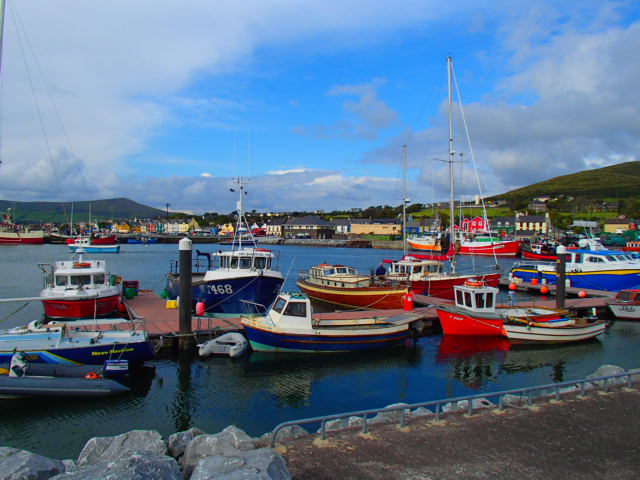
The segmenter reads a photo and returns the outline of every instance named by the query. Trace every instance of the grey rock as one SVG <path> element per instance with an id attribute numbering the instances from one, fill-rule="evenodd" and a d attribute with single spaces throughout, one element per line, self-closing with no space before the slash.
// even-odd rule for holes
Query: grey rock
<path id="1" fill-rule="evenodd" d="M 64 465 L 65 469 L 65 473 L 70 473 L 74 472 L 77 468 L 77 466 L 75 461 L 71 459 L 64 459 L 62 461 Z"/>
<path id="2" fill-rule="evenodd" d="M 137 480 L 183 480 L 180 468 L 176 460 L 168 456 L 149 451 L 131 452 L 114 459 L 106 459 L 77 468 L 74 472 L 65 473 L 55 476 L 50 480 L 114 480 L 118 479 Z"/>
<path id="3" fill-rule="evenodd" d="M 206 433 L 196 427 L 193 427 L 188 430 L 175 433 L 169 436 L 168 441 L 168 449 L 171 456 L 175 458 L 179 458 L 184 452 L 189 442 L 197 436 Z"/>
<path id="4" fill-rule="evenodd" d="M 524 408 L 527 406 L 527 402 L 526 398 L 519 395 L 507 394 L 503 396 L 503 407 L 520 408 Z"/>
<path id="5" fill-rule="evenodd" d="M 401 409 L 391 411 L 382 411 L 372 418 L 368 423 L 375 423 L 392 421 L 399 422 L 401 417 Z M 395 403 L 384 407 L 387 408 L 391 408 L 398 407 L 407 406 L 407 403 Z M 408 418 L 410 411 L 409 409 L 403 409 L 405 414 L 405 418 Z"/>
<path id="6" fill-rule="evenodd" d="M 240 451 L 251 450 L 255 448 L 254 440 L 241 430 L 234 426 L 229 426 L 219 433 L 211 435 L 200 435 L 195 437 L 187 446 L 181 459 L 181 462 L 186 476 L 190 475 L 192 471 L 200 459 L 211 456 L 219 455 L 226 456 L 237 456 Z"/>
<path id="7" fill-rule="evenodd" d="M 62 461 L 51 459 L 28 451 L 7 447 L 0 447 L 0 478 L 11 480 L 45 480 L 61 472 L 66 471 Z"/>
<path id="8" fill-rule="evenodd" d="M 143 451 L 163 455 L 167 454 L 167 446 L 163 441 L 161 436 L 157 431 L 139 430 L 135 430 L 113 437 L 95 437 L 89 440 L 85 445 L 78 458 L 77 465 L 79 467 L 100 462 L 104 460 L 114 460 L 122 456 L 126 456 L 133 452 L 138 452 Z"/>
<path id="9" fill-rule="evenodd" d="M 259 450 L 238 451 L 238 455 L 233 457 L 215 456 L 203 458 L 196 465 L 189 480 L 207 480 L 218 479 L 237 480 L 244 479 L 287 480 L 291 478 L 285 462 L 281 456 L 269 449 L 257 449 Z"/>
<path id="10" fill-rule="evenodd" d="M 284 442 L 309 435 L 308 431 L 302 427 L 298 425 L 292 425 L 283 428 L 277 432 L 276 442 Z M 261 447 L 267 446 L 270 444 L 272 432 L 268 432 L 255 440 L 255 447 Z"/>
<path id="11" fill-rule="evenodd" d="M 414 418 L 430 416 L 434 416 L 435 414 L 433 411 L 424 407 L 420 407 L 410 412 L 410 416 Z"/>
<path id="12" fill-rule="evenodd" d="M 472 399 L 471 405 L 473 410 L 492 408 L 496 405 L 486 398 L 482 397 L 483 398 Z M 468 412 L 469 404 L 469 400 L 463 400 L 456 403 L 455 408 L 451 407 L 451 411 L 463 411 Z"/>
<path id="13" fill-rule="evenodd" d="M 587 376 L 586 378 L 593 378 L 616 374 L 625 373 L 625 370 L 621 367 L 613 365 L 602 365 L 592 374 Z M 627 381 L 626 377 L 617 378 L 611 379 L 608 382 L 609 385 L 619 384 L 623 384 Z M 592 382 L 599 386 L 604 386 L 604 380 L 600 380 Z"/>

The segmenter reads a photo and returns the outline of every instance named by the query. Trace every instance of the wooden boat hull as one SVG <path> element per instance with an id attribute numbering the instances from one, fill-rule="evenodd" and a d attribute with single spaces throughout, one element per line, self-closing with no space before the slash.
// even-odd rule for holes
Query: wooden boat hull
<path id="1" fill-rule="evenodd" d="M 365 309 L 395 309 L 404 307 L 402 298 L 407 292 L 407 288 L 403 286 L 360 287 L 348 288 L 333 287 L 314 284 L 300 278 L 297 282 L 297 284 L 301 291 L 311 298 L 317 300 L 345 307 Z"/>
<path id="2" fill-rule="evenodd" d="M 620 319 L 629 320 L 640 320 L 640 302 L 629 303 L 621 302 L 616 302 L 615 300 L 609 302 L 608 306 L 616 318 Z"/>
<path id="3" fill-rule="evenodd" d="M 79 319 L 109 316 L 117 312 L 120 301 L 120 295 L 107 296 L 109 297 L 87 299 L 65 300 L 50 300 L 42 299 L 45 317 L 52 318 Z"/>
<path id="4" fill-rule="evenodd" d="M 457 251 L 458 254 L 467 255 L 491 256 L 514 257 L 518 255 L 520 251 L 520 246 L 521 242 L 516 240 L 507 240 L 509 241 L 486 242 L 463 242 Z"/>
<path id="5" fill-rule="evenodd" d="M 512 343 L 566 343 L 582 341 L 594 338 L 603 333 L 606 328 L 606 322 L 596 322 L 582 326 L 549 327 L 530 325 L 514 325 L 506 323 L 503 325 L 502 334 Z"/>
<path id="6" fill-rule="evenodd" d="M 367 350 L 391 347 L 404 344 L 410 333 L 409 325 L 386 327 L 380 327 L 361 332 L 346 329 L 332 332 L 327 329 L 320 329 L 304 333 L 287 332 L 266 328 L 255 323 L 251 324 L 243 321 L 245 332 L 254 351 L 265 352 L 314 353 L 332 353 Z M 376 329 L 379 332 L 373 333 Z"/>
<path id="7" fill-rule="evenodd" d="M 463 284 L 471 278 L 483 280 L 486 285 L 493 287 L 499 287 L 500 273 L 495 273 L 486 275 L 464 275 L 445 277 L 440 278 L 436 277 L 430 280 L 425 280 L 411 281 L 411 293 L 430 296 L 452 300 L 454 299 L 454 287 Z"/>
<path id="8" fill-rule="evenodd" d="M 473 316 L 466 313 L 461 309 L 453 307 L 449 308 L 442 308 L 436 307 L 437 312 L 444 335 L 484 336 L 500 336 L 503 323 L 502 317 L 496 316 L 494 317 L 490 316 L 485 317 Z"/>

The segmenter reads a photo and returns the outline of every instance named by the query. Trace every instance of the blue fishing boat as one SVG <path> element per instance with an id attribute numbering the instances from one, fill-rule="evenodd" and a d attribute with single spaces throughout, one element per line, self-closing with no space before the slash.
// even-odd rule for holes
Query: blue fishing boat
<path id="1" fill-rule="evenodd" d="M 237 222 L 232 250 L 219 250 L 213 253 L 197 251 L 192 277 L 193 299 L 192 307 L 198 315 L 223 316 L 237 316 L 245 311 L 243 302 L 247 301 L 269 306 L 277 296 L 284 280 L 282 273 L 278 269 L 278 260 L 271 250 L 258 247 L 252 237 L 248 244 L 243 232 L 249 231 L 243 211 L 244 183 L 238 178 L 237 183 L 240 196 L 238 204 Z M 170 298 L 174 299 L 178 297 L 180 288 L 178 266 L 175 262 L 167 276 L 166 289 Z M 200 303 L 204 306 L 201 311 L 195 307 Z"/>
<path id="2" fill-rule="evenodd" d="M 394 315 L 390 313 L 388 317 L 381 317 L 362 311 L 357 317 L 338 319 L 328 319 L 313 315 L 309 298 L 303 294 L 283 294 L 279 295 L 272 307 L 267 310 L 266 314 L 260 314 L 258 308 L 252 314 L 242 317 L 242 325 L 253 350 L 262 352 L 321 353 L 366 350 L 390 347 L 404 344 L 413 331 L 421 329 L 421 315 L 413 313 Z M 249 304 L 256 307 L 262 307 L 255 304 Z"/>
<path id="3" fill-rule="evenodd" d="M 640 262 L 624 251 L 601 249 L 567 249 L 566 278 L 570 287 L 600 290 L 615 291 L 640 286 Z M 556 284 L 558 277 L 557 267 L 559 263 L 539 262 L 522 262 L 514 265 L 510 272 L 510 278 L 517 278 L 529 282 L 534 279 L 541 283 Z"/>
<path id="4" fill-rule="evenodd" d="M 14 352 L 25 352 L 30 363 L 103 365 L 106 360 L 127 360 L 130 365 L 137 365 L 153 358 L 154 351 L 146 332 L 135 328 L 123 330 L 104 330 L 93 327 L 91 324 L 104 325 L 110 320 L 90 321 L 78 321 L 72 323 L 50 323 L 41 325 L 33 322 L 28 326 L 14 328 L 0 333 L 0 363 L 10 362 Z M 110 323 L 123 323 L 122 319 L 112 319 Z"/>

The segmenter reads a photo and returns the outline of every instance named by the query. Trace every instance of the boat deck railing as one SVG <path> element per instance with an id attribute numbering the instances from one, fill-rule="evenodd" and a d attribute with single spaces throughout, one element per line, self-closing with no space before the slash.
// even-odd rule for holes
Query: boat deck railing
<path id="1" fill-rule="evenodd" d="M 626 386 L 631 389 L 634 376 L 640 377 L 640 369 L 616 374 L 533 386 L 478 394 L 410 404 L 400 404 L 393 406 L 342 413 L 288 421 L 278 424 L 271 433 L 270 446 L 274 448 L 279 431 L 287 427 L 309 424 L 320 424 L 319 432 L 323 441 L 327 437 L 327 422 L 335 420 L 347 420 L 351 417 L 362 417 L 361 431 L 366 434 L 368 430 L 368 422 L 373 416 L 383 412 L 388 413 L 397 412 L 399 426 L 404 427 L 410 415 L 410 411 L 419 408 L 434 408 L 434 420 L 439 421 L 442 415 L 454 414 L 464 412 L 469 416 L 473 415 L 474 407 L 478 410 L 478 401 L 486 399 L 497 399 L 497 403 L 482 404 L 481 409 L 496 408 L 502 411 L 505 407 L 505 396 L 510 395 L 519 396 L 527 407 L 532 406 L 536 399 L 552 399 L 559 401 L 562 394 L 577 393 L 580 397 L 585 396 L 589 385 L 594 389 L 601 385 L 604 392 L 608 392 L 611 384 L 615 384 L 617 379 L 626 380 Z M 445 412 L 443 408 L 446 404 L 455 405 L 466 401 L 468 406 Z"/>

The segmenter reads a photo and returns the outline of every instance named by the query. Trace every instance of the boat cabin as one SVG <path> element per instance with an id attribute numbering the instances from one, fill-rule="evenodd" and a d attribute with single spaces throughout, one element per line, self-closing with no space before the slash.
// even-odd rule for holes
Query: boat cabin
<path id="1" fill-rule="evenodd" d="M 321 264 L 310 268 L 307 282 L 324 286 L 344 288 L 354 288 L 369 287 L 371 284 L 371 277 L 359 274 L 355 268 L 342 265 Z"/>
<path id="2" fill-rule="evenodd" d="M 628 289 L 619 291 L 616 295 L 615 300 L 621 302 L 640 302 L 640 289 Z"/>
<path id="3" fill-rule="evenodd" d="M 105 269 L 105 261 L 101 260 L 82 261 L 81 257 L 78 261 L 62 261 L 56 262 L 53 266 L 50 264 L 39 264 L 40 268 L 45 272 L 45 288 L 54 291 L 61 291 L 81 288 L 82 287 L 90 289 L 97 288 L 101 288 L 111 285 L 115 283 L 116 277 L 109 274 Z"/>
<path id="4" fill-rule="evenodd" d="M 274 263 L 275 257 L 271 250 L 260 248 L 244 248 L 239 250 L 219 251 L 214 253 L 202 252 L 196 249 L 197 258 L 195 267 L 198 271 L 201 267 L 199 258 L 203 257 L 207 259 L 206 270 L 219 269 L 243 271 L 271 270 L 275 267 Z M 212 264 L 212 256 L 217 259 L 215 267 Z M 172 271 L 174 270 L 172 264 Z M 177 265 L 175 269 L 177 271 Z"/>
<path id="5" fill-rule="evenodd" d="M 610 266 L 614 267 L 615 265 L 626 264 L 630 262 L 638 262 L 631 255 L 617 250 L 589 250 L 575 249 L 577 250 L 567 249 L 567 267 L 591 266 L 596 267 L 601 266 L 604 264 L 613 264 Z"/>
<path id="6" fill-rule="evenodd" d="M 400 277 L 403 279 L 414 280 L 418 280 L 423 277 L 433 274 L 442 274 L 444 269 L 443 263 L 438 261 L 430 260 L 420 260 L 413 257 L 407 256 L 403 260 L 392 262 L 389 267 L 388 277 Z"/>
<path id="7" fill-rule="evenodd" d="M 483 281 L 479 280 L 469 279 L 462 285 L 454 286 L 455 298 L 455 305 L 458 307 L 479 312 L 495 312 L 496 301 L 499 290 L 494 287 L 487 286 Z"/>
<path id="8" fill-rule="evenodd" d="M 275 327 L 282 328 L 313 328 L 312 321 L 312 310 L 309 298 L 305 295 L 296 293 L 288 294 L 283 293 L 278 296 L 268 313 L 268 316 Z"/>

